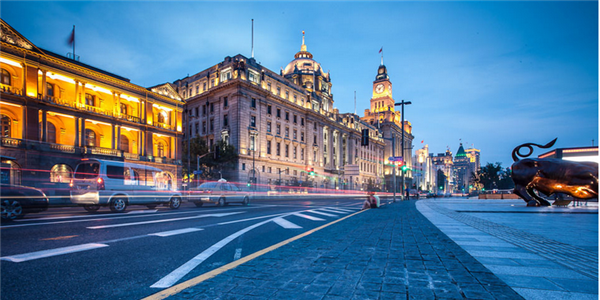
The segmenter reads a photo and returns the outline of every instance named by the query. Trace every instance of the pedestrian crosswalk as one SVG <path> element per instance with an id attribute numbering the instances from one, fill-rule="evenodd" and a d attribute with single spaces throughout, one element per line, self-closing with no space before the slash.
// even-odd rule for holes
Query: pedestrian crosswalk
<path id="1" fill-rule="evenodd" d="M 314 221 L 326 221 L 323 218 L 314 216 L 315 215 L 323 216 L 333 218 L 339 217 L 339 215 L 348 214 L 352 213 L 358 210 L 358 208 L 354 208 L 348 207 L 349 208 L 329 207 L 322 207 L 324 208 L 313 209 L 295 213 L 285 216 L 280 217 L 273 219 L 274 223 L 286 229 L 301 229 L 302 227 L 298 225 L 287 219 L 284 219 L 284 217 L 289 218 L 293 216 Z"/>

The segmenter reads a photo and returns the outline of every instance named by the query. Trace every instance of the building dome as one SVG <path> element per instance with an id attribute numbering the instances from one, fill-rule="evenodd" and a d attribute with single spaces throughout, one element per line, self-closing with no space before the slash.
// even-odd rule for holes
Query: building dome
<path id="1" fill-rule="evenodd" d="M 304 41 L 304 30 L 303 32 L 301 50 L 294 55 L 295 59 L 290 62 L 282 71 L 282 75 L 290 75 L 295 73 L 312 74 L 323 77 L 329 80 L 329 74 L 324 72 L 320 64 L 313 59 L 313 55 L 308 51 Z"/>

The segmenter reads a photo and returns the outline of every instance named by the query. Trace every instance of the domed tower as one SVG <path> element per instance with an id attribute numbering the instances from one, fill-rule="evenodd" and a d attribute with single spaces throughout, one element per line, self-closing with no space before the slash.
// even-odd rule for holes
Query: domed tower
<path id="1" fill-rule="evenodd" d="M 303 31 L 301 50 L 295 54 L 293 59 L 282 71 L 282 75 L 287 79 L 294 83 L 303 87 L 310 91 L 315 93 L 318 97 L 327 99 L 326 103 L 323 103 L 323 106 L 327 111 L 333 104 L 331 92 L 331 80 L 329 72 L 325 73 L 320 64 L 313 59 L 313 55 L 307 51 L 307 47 L 305 43 L 305 32 Z"/>

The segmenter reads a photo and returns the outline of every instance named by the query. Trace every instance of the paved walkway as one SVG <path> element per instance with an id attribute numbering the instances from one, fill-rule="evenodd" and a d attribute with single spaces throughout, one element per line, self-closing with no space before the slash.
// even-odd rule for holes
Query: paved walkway
<path id="1" fill-rule="evenodd" d="M 590 203 L 586 206 L 571 207 L 526 207 L 522 200 L 493 200 L 440 199 L 419 201 L 416 208 L 459 245 L 526 299 L 531 300 L 542 299 L 546 300 L 557 299 L 598 299 L 598 203 Z"/>
<path id="2" fill-rule="evenodd" d="M 523 299 L 517 293 L 441 231 L 418 211 L 414 200 L 395 203 L 360 213 L 293 242 L 174 295 L 170 299 L 355 299 Z"/>

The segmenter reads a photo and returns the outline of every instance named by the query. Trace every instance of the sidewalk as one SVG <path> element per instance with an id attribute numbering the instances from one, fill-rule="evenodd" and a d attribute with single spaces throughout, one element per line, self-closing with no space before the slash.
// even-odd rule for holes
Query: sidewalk
<path id="1" fill-rule="evenodd" d="M 418 211 L 414 200 L 396 203 L 365 211 L 302 238 L 174 295 L 168 299 L 374 299 L 523 299 L 518 294 L 442 232 Z"/>
<path id="2" fill-rule="evenodd" d="M 531 300 L 573 299 L 584 300 L 598 299 L 598 202 L 590 202 L 587 206 L 551 207 L 526 207 L 522 200 L 493 200 L 439 199 L 416 202 L 418 210 L 459 245 L 526 299 Z"/>

